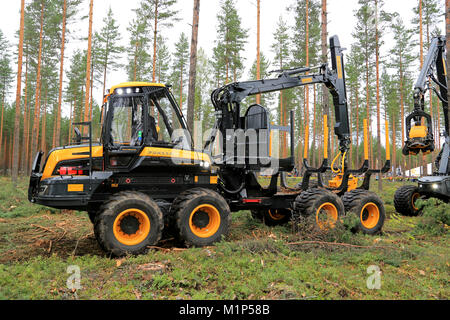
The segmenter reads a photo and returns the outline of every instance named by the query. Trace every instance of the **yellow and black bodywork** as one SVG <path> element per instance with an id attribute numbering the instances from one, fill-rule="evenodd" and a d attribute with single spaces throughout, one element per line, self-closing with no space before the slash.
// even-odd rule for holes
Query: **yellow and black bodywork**
<path id="1" fill-rule="evenodd" d="M 162 84 L 139 83 L 125 83 L 112 88 L 105 98 L 101 144 L 87 144 L 62 147 L 50 151 L 45 160 L 42 153 L 37 154 L 33 165 L 29 190 L 29 200 L 34 203 L 60 209 L 88 210 L 92 207 L 98 207 L 116 193 L 128 190 L 136 190 L 151 195 L 153 199 L 160 199 L 170 202 L 185 190 L 200 187 L 216 190 L 218 181 L 217 174 L 213 173 L 211 159 L 207 154 L 180 147 L 180 143 L 170 140 L 174 130 L 168 126 L 176 124 L 180 130 L 187 131 L 184 119 L 178 109 L 174 107 L 168 111 L 169 106 L 176 106 L 168 88 Z M 116 128 L 112 128 L 116 120 L 114 110 L 121 109 L 122 114 L 117 115 L 123 118 L 125 111 L 133 115 L 130 119 L 124 119 Z M 119 136 L 114 131 L 122 126 L 131 125 L 124 132 L 123 141 L 111 141 Z M 143 128 L 135 135 L 139 138 L 133 143 L 126 141 L 133 136 L 132 130 L 136 124 Z M 127 102 L 134 106 L 136 101 L 142 102 L 137 113 L 132 107 L 122 108 Z M 184 145 L 190 147 L 190 136 L 185 136 Z M 147 121 L 150 117 L 160 119 L 156 124 Z M 149 139 L 148 135 L 154 134 L 154 138 Z M 160 132 L 162 126 L 167 132 Z M 155 110 L 150 110 L 152 105 Z M 148 119 L 142 115 L 148 115 Z M 136 118 L 140 119 L 135 123 Z"/>

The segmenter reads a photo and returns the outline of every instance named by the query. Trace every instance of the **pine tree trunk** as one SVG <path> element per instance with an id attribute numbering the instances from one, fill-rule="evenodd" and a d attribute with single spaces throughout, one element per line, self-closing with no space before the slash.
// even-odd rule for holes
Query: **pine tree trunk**
<path id="1" fill-rule="evenodd" d="M 328 46 L 328 42 L 327 23 L 328 25 L 327 17 L 328 13 L 327 12 L 327 0 L 322 0 L 322 14 L 321 33 L 321 37 L 322 45 L 321 43 L 322 59 L 322 63 L 327 63 Z M 329 94 L 328 89 L 326 85 L 322 85 L 322 106 L 324 115 L 327 115 L 327 121 L 328 121 L 327 125 L 329 128 L 330 121 L 329 98 Z M 328 141 L 328 154 L 330 154 L 330 136 L 325 137 Z"/>
<path id="2" fill-rule="evenodd" d="M 104 96 L 106 92 L 106 87 L 107 71 L 107 63 L 108 61 L 106 57 L 106 61 L 104 67 L 104 71 L 103 84 L 103 88 L 101 100 L 101 104 L 103 105 Z"/>
<path id="3" fill-rule="evenodd" d="M 53 131 L 52 144 L 52 149 L 54 149 L 56 145 L 56 134 L 57 118 L 57 110 L 55 107 L 53 110 L 54 119 L 53 120 L 53 128 L 52 133 Z"/>
<path id="4" fill-rule="evenodd" d="M 379 53 L 380 49 L 379 40 L 379 33 L 378 24 L 376 24 L 376 84 L 377 90 L 376 88 L 377 110 L 377 127 L 378 149 L 378 166 L 382 166 L 381 149 L 381 116 L 380 93 L 380 83 L 379 60 Z M 382 173 L 379 174 L 378 185 L 379 191 L 383 191 L 383 186 Z M 378 22 L 378 0 L 375 0 L 376 12 L 376 19 Z"/>
<path id="5" fill-rule="evenodd" d="M 137 79 L 137 59 L 138 45 L 139 45 L 138 41 L 136 41 L 135 48 L 134 66 L 134 74 L 133 81 L 136 81 Z"/>
<path id="6" fill-rule="evenodd" d="M 88 45 L 87 58 L 86 79 L 86 83 L 85 87 L 86 89 L 85 98 L 84 121 L 86 122 L 90 121 L 89 112 L 90 108 L 89 106 L 90 98 L 91 68 L 92 60 L 91 62 L 92 50 L 92 35 L 93 13 L 93 0 L 90 0 L 89 24 Z M 87 128 L 83 128 L 85 129 L 83 130 L 87 135 Z"/>
<path id="7" fill-rule="evenodd" d="M 1 168 L 4 174 L 6 175 L 6 165 L 7 167 L 6 158 L 7 153 L 6 146 L 7 148 L 7 143 L 6 134 L 4 138 L 2 141 L 2 143 L 3 149 L 0 149 L 0 152 L 3 152 L 0 154 L 1 160 L 0 158 L 1 164 Z"/>
<path id="8" fill-rule="evenodd" d="M 421 0 L 419 0 L 419 28 L 420 46 L 420 69 L 424 68 L 423 67 L 424 58 L 423 41 L 423 1 Z"/>
<path id="9" fill-rule="evenodd" d="M 180 112 L 183 113 L 183 85 L 184 87 L 183 81 L 183 77 L 184 69 L 183 65 L 181 65 L 180 74 L 180 91 L 179 104 Z"/>
<path id="10" fill-rule="evenodd" d="M 349 112 L 349 131 L 351 139 L 353 140 L 352 137 L 353 137 L 352 126 L 353 117 L 352 116 L 352 112 Z M 354 166 L 353 165 L 353 143 L 350 144 L 349 157 L 350 161 L 349 162 L 350 167 Z M 353 106 L 349 105 L 351 111 L 352 108 L 352 107 Z M 350 101 L 353 101 L 351 98 Z"/>
<path id="11" fill-rule="evenodd" d="M 305 48 L 306 56 L 306 67 L 309 67 L 309 0 L 306 0 L 306 44 Z M 307 84 L 305 87 L 305 101 L 304 105 L 305 109 L 305 129 L 306 131 L 306 126 L 309 126 L 309 87 Z M 306 140 L 305 143 L 307 143 Z"/>
<path id="12" fill-rule="evenodd" d="M 441 120 L 440 109 L 441 108 L 437 107 L 437 129 L 438 147 L 440 152 L 442 146 L 441 145 L 441 134 L 440 136 L 441 130 Z M 437 103 L 439 103 L 438 101 Z"/>
<path id="13" fill-rule="evenodd" d="M 359 120 L 360 122 L 359 115 L 359 91 L 357 87 L 356 90 L 356 133 L 356 167 L 359 168 L 360 166 L 359 148 L 360 144 L 359 141 L 360 143 L 359 136 L 360 138 L 359 125 Z"/>
<path id="14" fill-rule="evenodd" d="M 400 55 L 400 71 L 399 69 L 400 75 L 400 99 L 401 113 L 401 117 L 402 121 L 401 121 L 402 141 L 402 149 L 403 149 L 405 142 L 405 121 L 402 119 L 405 119 L 404 96 L 403 84 L 404 80 L 403 73 L 403 68 L 402 55 Z M 402 161 L 401 165 L 402 173 L 403 177 L 405 177 L 405 172 L 406 162 Z"/>
<path id="15" fill-rule="evenodd" d="M 95 69 L 94 59 L 92 59 L 91 62 L 92 62 L 91 67 L 90 85 L 90 89 L 89 108 L 89 118 L 91 122 L 93 118 L 93 90 L 94 84 L 93 86 L 94 78 L 94 67 Z M 104 99 L 100 100 L 103 101 L 103 100 Z"/>
<path id="16" fill-rule="evenodd" d="M 260 0 L 257 0 L 257 57 L 256 72 L 256 76 L 257 80 L 261 80 L 261 62 L 260 45 L 261 41 L 260 32 L 261 29 L 260 24 L 260 19 L 261 17 L 260 12 L 261 4 Z M 257 94 L 259 95 L 256 95 L 256 102 L 257 104 L 261 104 L 261 94 Z"/>
<path id="17" fill-rule="evenodd" d="M 423 67 L 424 60 L 423 35 L 423 1 L 419 0 L 419 27 L 420 47 L 420 69 L 424 68 Z M 423 169 L 425 162 L 425 155 L 422 155 L 421 160 L 420 158 L 421 176 L 423 173 Z M 422 117 L 422 125 L 423 127 L 425 121 Z"/>
<path id="18" fill-rule="evenodd" d="M 70 110 L 69 121 L 70 119 L 69 124 L 68 141 L 68 145 L 70 145 L 72 140 L 72 130 L 73 116 L 73 112 L 74 104 L 75 103 L 71 102 Z"/>
<path id="19" fill-rule="evenodd" d="M 11 175 L 13 159 L 13 144 L 14 142 L 13 137 L 13 133 L 11 133 L 10 136 L 9 146 L 8 157 L 8 168 L 10 172 L 10 176 Z"/>
<path id="20" fill-rule="evenodd" d="M 313 141 L 312 145 L 313 149 L 313 160 L 312 158 L 313 164 L 316 168 L 317 167 L 316 158 L 317 149 L 316 146 L 316 87 L 317 86 L 313 85 L 313 92 L 314 96 L 313 101 Z"/>
<path id="21" fill-rule="evenodd" d="M 157 47 L 157 38 L 158 28 L 157 30 L 158 24 L 158 14 L 159 1 L 157 0 L 155 2 L 155 10 L 154 37 L 154 46 L 153 65 L 153 82 L 157 81 L 156 80 L 156 65 Z"/>
<path id="22" fill-rule="evenodd" d="M 369 149 L 370 161 L 373 165 L 374 162 L 373 153 L 372 139 L 371 126 L 370 103 L 370 92 L 369 81 L 370 83 L 369 74 L 369 51 L 367 42 L 368 40 L 368 26 L 366 26 L 365 31 L 365 37 L 366 41 L 365 48 L 365 56 L 366 78 L 366 115 L 368 122 L 369 141 L 368 140 L 369 145 Z"/>
<path id="23" fill-rule="evenodd" d="M 14 186 L 18 177 L 19 161 L 19 149 L 20 127 L 21 105 L 21 96 L 22 74 L 23 46 L 24 36 L 25 1 L 23 0 L 21 2 L 20 34 L 19 39 L 18 71 L 17 74 L 17 80 L 16 103 L 16 109 L 14 127 L 14 134 L 13 161 L 12 179 Z"/>
<path id="24" fill-rule="evenodd" d="M 38 59 L 37 74 L 36 81 L 35 104 L 33 125 L 32 138 L 31 151 L 32 149 L 31 157 L 34 157 L 38 149 L 39 127 L 40 103 L 40 99 L 41 91 L 40 93 L 41 79 L 41 73 L 42 55 L 43 39 L 44 7 L 44 3 L 41 3 L 41 10 L 40 33 L 40 39 Z"/>
<path id="25" fill-rule="evenodd" d="M 396 160 L 397 161 L 396 157 L 397 155 L 397 149 L 396 130 L 397 130 L 396 125 L 396 118 L 395 113 L 393 113 L 392 120 L 392 141 L 393 151 L 392 155 L 393 155 L 392 159 L 393 159 L 392 165 L 394 169 L 393 177 L 394 176 L 395 178 L 396 174 L 397 166 Z"/>
<path id="26" fill-rule="evenodd" d="M 48 94 L 46 91 L 46 94 L 43 111 L 42 121 L 42 125 L 41 144 L 41 149 L 44 153 L 45 155 L 46 151 L 46 123 L 47 105 L 47 100 Z"/>
<path id="27" fill-rule="evenodd" d="M 200 0 L 194 0 L 193 19 L 192 32 L 191 47 L 190 60 L 189 83 L 188 101 L 187 118 L 188 126 L 190 130 L 194 130 L 194 119 L 195 97 L 196 85 L 197 63 L 197 56 L 198 36 L 199 22 L 200 4 Z"/>
<path id="28" fill-rule="evenodd" d="M 25 76 L 24 102 L 23 103 L 23 126 L 22 149 L 22 170 L 25 175 L 29 174 L 27 169 L 28 167 L 27 161 L 28 157 L 28 102 L 28 59 L 28 43 L 26 48 Z M 1 151 L 1 146 L 0 149 Z"/>
<path id="29" fill-rule="evenodd" d="M 62 35 L 60 65 L 59 88 L 58 104 L 57 115 L 56 129 L 55 136 L 56 138 L 54 142 L 53 148 L 60 144 L 61 140 L 60 138 L 61 122 L 61 118 L 62 96 L 63 85 L 64 67 L 64 63 L 65 41 L 66 26 L 67 6 L 67 0 L 64 0 L 63 9 Z"/>
<path id="30" fill-rule="evenodd" d="M 280 118 L 281 126 L 285 126 L 286 121 L 284 108 L 283 99 L 283 93 L 284 92 L 280 91 L 280 97 L 279 95 L 280 101 Z M 286 138 L 287 136 L 285 132 L 282 133 L 282 138 L 283 152 L 283 158 L 286 158 L 287 156 L 287 149 Z M 283 57 L 281 53 L 280 54 L 280 68 L 282 71 L 283 67 Z"/>

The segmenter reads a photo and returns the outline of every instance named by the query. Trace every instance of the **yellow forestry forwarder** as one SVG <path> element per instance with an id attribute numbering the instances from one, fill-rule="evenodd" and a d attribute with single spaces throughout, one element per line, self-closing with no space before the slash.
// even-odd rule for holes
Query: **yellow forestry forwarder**
<path id="1" fill-rule="evenodd" d="M 33 163 L 29 189 L 30 202 L 54 208 L 87 211 L 94 226 L 95 235 L 101 247 L 111 255 L 141 254 L 160 241 L 164 230 L 172 230 L 188 246 L 207 246 L 221 240 L 229 231 L 232 211 L 251 210 L 254 216 L 269 225 L 283 224 L 305 215 L 315 217 L 319 227 L 329 229 L 349 211 L 360 217 L 359 229 L 362 233 L 375 234 L 381 231 L 385 218 L 384 204 L 377 195 L 369 191 L 371 175 L 386 172 L 391 168 L 389 158 L 382 170 L 369 170 L 367 124 L 365 128 L 365 160 L 361 169 L 353 170 L 346 164 L 351 141 L 346 92 L 343 54 L 338 37 L 334 36 L 330 40 L 332 68 L 325 64 L 317 68 L 301 68 L 290 70 L 280 70 L 276 79 L 232 83 L 212 92 L 212 102 L 216 111 L 216 122 L 203 152 L 195 151 L 185 120 L 168 86 L 151 83 L 124 83 L 110 89 L 102 109 L 102 131 L 100 143 L 92 143 L 90 122 L 73 125 L 89 127 L 89 137 L 82 137 L 80 130 L 76 128 L 76 145 L 62 147 L 51 151 L 44 160 L 42 151 L 37 154 Z M 269 111 L 261 105 L 253 105 L 241 116 L 241 102 L 248 96 L 319 83 L 326 84 L 334 100 L 336 119 L 335 132 L 339 140 L 340 152 L 329 167 L 327 151 L 321 168 L 311 168 L 308 164 L 307 145 L 304 160 L 305 173 L 302 184 L 293 189 L 286 186 L 285 173 L 293 171 L 295 160 L 294 117 L 291 111 L 290 127 L 271 125 Z M 272 157 L 275 131 L 290 136 L 290 155 L 286 160 Z M 264 189 L 257 180 L 256 172 L 273 168 L 270 185 Z M 331 169 L 336 177 L 325 186 L 322 175 Z M 328 149 L 328 129 L 325 118 L 325 150 Z M 317 175 L 317 185 L 312 187 L 310 182 L 312 175 Z M 234 132 L 244 132 L 245 140 L 239 140 Z M 224 149 L 213 157 L 213 152 L 219 144 Z M 364 180 L 359 188 L 357 175 L 365 175 Z"/>

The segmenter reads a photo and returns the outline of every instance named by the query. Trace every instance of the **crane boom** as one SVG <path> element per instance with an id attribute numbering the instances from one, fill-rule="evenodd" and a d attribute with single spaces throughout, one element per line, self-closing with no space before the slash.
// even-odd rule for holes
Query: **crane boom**
<path id="1" fill-rule="evenodd" d="M 340 44 L 338 36 L 334 36 L 330 38 L 330 44 L 332 68 L 326 64 L 320 65 L 318 73 L 308 74 L 314 69 L 310 68 L 299 68 L 288 70 L 281 70 L 279 78 L 232 83 L 215 90 L 212 94 L 212 101 L 216 111 L 217 119 L 215 129 L 220 131 L 225 138 L 226 136 L 226 130 L 230 130 L 244 129 L 244 119 L 240 116 L 241 110 L 241 102 L 246 98 L 253 95 L 285 90 L 293 88 L 316 84 L 325 84 L 332 95 L 335 107 L 335 115 L 336 119 L 335 132 L 340 143 L 340 150 L 344 153 L 349 150 L 351 142 L 345 78 L 343 50 Z M 211 139 L 207 142 L 206 147 L 210 146 L 212 142 Z"/>

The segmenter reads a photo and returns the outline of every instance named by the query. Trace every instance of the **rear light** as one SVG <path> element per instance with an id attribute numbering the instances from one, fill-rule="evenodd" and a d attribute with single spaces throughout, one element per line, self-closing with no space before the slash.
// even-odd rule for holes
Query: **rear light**
<path id="1" fill-rule="evenodd" d="M 62 167 L 58 169 L 58 174 L 62 176 L 69 175 L 85 175 L 85 171 L 81 168 L 83 167 Z"/>
<path id="2" fill-rule="evenodd" d="M 260 204 L 262 203 L 262 199 L 243 199 L 243 203 L 245 204 L 254 203 Z"/>

